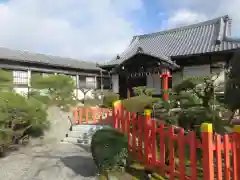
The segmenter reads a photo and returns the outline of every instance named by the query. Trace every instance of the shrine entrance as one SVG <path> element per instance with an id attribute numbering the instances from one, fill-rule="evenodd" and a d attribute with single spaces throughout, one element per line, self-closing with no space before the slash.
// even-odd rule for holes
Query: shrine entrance
<path id="1" fill-rule="evenodd" d="M 145 86 L 149 85 L 150 82 L 148 81 L 147 76 L 153 76 L 158 77 L 160 78 L 155 80 L 157 80 L 160 87 L 164 90 L 162 94 L 164 98 L 164 99 L 168 99 L 168 95 L 164 92 L 168 90 L 168 86 L 169 78 L 173 69 L 176 69 L 177 65 L 175 64 L 170 60 L 161 59 L 144 53 L 137 53 L 130 58 L 122 62 L 121 64 L 114 68 L 112 72 L 119 75 L 119 94 L 121 99 L 129 98 L 130 97 L 134 96 L 133 89 L 135 87 L 141 86 Z"/>
<path id="2" fill-rule="evenodd" d="M 146 76 L 138 76 L 134 77 L 128 77 L 127 84 L 127 89 L 128 93 L 127 97 L 131 97 L 135 95 L 134 94 L 133 88 L 136 87 L 141 86 L 145 86 L 147 85 L 147 81 Z"/>

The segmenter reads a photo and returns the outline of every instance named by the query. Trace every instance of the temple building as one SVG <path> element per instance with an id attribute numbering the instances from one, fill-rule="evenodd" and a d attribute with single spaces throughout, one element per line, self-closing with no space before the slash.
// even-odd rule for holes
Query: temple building
<path id="1" fill-rule="evenodd" d="M 0 68 L 8 71 L 12 73 L 13 79 L 14 90 L 19 93 L 24 95 L 28 94 L 31 87 L 31 77 L 36 73 L 46 76 L 50 74 L 62 74 L 66 75 L 71 76 L 74 81 L 76 86 L 74 92 L 75 97 L 80 100 L 84 97 L 83 93 L 83 89 L 89 89 L 87 96 L 92 97 L 92 90 L 97 89 L 109 89 L 111 85 L 109 73 L 98 67 L 96 63 L 92 62 L 88 62 L 76 59 L 69 58 L 56 56 L 53 56 L 25 51 L 13 50 L 1 47 L 0 50 Z"/>
<path id="2" fill-rule="evenodd" d="M 111 73 L 112 79 L 112 88 L 114 92 L 119 93 L 122 98 L 132 96 L 132 88 L 138 86 L 145 86 L 149 88 L 155 88 L 155 95 L 159 95 L 164 94 L 162 90 L 167 89 L 180 82 L 184 78 L 191 76 L 204 76 L 209 75 L 212 73 L 219 73 L 220 75 L 217 80 L 220 82 L 225 80 L 225 70 L 228 66 L 229 62 L 235 51 L 240 48 L 240 39 L 231 37 L 231 30 L 232 20 L 228 15 L 195 24 L 159 32 L 134 36 L 130 44 L 126 50 L 107 63 L 100 66 Z"/>

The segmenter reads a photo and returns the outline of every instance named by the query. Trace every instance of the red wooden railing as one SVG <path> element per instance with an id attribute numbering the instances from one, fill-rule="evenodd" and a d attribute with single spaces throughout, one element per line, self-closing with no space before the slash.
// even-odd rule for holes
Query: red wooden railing
<path id="1" fill-rule="evenodd" d="M 85 121 L 87 123 L 93 123 L 101 122 L 104 124 L 110 124 L 115 128 L 122 132 L 127 134 L 128 138 L 128 147 L 129 151 L 135 158 L 138 162 L 143 163 L 147 167 L 157 172 L 171 180 L 177 178 L 181 180 L 195 180 L 199 179 L 210 180 L 240 180 L 240 130 L 239 126 L 235 126 L 235 132 L 231 134 L 219 135 L 213 133 L 211 124 L 204 123 L 202 126 L 201 138 L 197 138 L 195 132 L 185 133 L 183 128 L 177 128 L 167 125 L 160 121 L 152 120 L 149 113 L 147 113 L 143 116 L 137 116 L 137 114 L 128 112 L 122 109 L 121 104 L 115 104 L 112 114 L 109 110 L 103 109 L 98 110 L 100 113 L 107 112 L 107 118 L 102 118 Z M 78 123 L 83 123 L 81 119 L 81 114 L 78 113 Z M 93 115 L 97 110 L 92 110 L 88 109 L 87 111 L 94 111 Z M 78 112 L 83 112 L 84 110 L 78 110 Z"/>
<path id="2" fill-rule="evenodd" d="M 73 122 L 71 123 L 76 124 L 110 124 L 113 122 L 112 117 L 112 110 L 107 108 L 84 107 L 80 107 L 73 110 Z"/>

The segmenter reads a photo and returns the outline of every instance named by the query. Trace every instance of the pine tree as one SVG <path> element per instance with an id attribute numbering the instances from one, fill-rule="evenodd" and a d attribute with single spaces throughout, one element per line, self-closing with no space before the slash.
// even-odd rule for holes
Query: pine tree
<path id="1" fill-rule="evenodd" d="M 240 96 L 240 50 L 233 55 L 233 57 L 230 62 L 229 67 L 228 79 L 226 83 L 226 87 L 225 91 L 224 98 L 225 103 L 229 109 L 232 113 L 229 119 L 229 122 L 230 124 L 232 120 L 236 111 L 240 109 L 240 100 L 239 102 Z"/>

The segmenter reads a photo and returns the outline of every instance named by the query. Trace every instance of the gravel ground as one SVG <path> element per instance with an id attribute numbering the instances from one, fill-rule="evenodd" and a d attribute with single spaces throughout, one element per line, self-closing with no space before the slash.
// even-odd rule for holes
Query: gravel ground
<path id="1" fill-rule="evenodd" d="M 54 125 L 51 129 L 46 135 L 44 139 L 36 139 L 32 140 L 28 146 L 22 148 L 18 151 L 16 151 L 4 158 L 0 159 L 0 180 L 91 180 L 95 179 L 95 167 L 91 155 L 79 146 L 71 144 L 66 144 L 60 143 L 60 139 L 66 134 L 68 128 L 67 113 L 60 112 L 58 108 L 51 108 L 49 112 L 49 117 Z"/>

